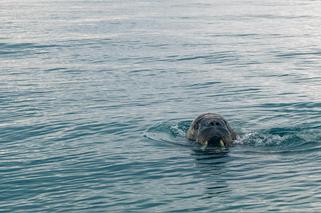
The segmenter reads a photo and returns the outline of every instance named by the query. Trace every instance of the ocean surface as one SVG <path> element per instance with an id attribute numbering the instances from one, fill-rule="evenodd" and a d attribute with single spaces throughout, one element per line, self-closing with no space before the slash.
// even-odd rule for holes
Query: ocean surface
<path id="1" fill-rule="evenodd" d="M 95 1 L 75 0 L 66 1 L 36 0 L 0 0 L 0 212 L 189 212 L 222 212 L 226 211 L 263 212 L 269 211 L 304 212 L 321 211 L 321 2 L 309 0 L 230 0 L 99 0 Z M 185 132 L 193 119 L 204 111 L 222 114 L 239 134 L 234 146 L 221 151 L 209 152 L 185 139 Z"/>

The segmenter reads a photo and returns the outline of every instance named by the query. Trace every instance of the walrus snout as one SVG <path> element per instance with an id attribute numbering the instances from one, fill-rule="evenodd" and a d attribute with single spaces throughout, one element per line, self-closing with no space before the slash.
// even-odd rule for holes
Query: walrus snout
<path id="1" fill-rule="evenodd" d="M 199 130 L 198 136 L 196 139 L 197 142 L 201 144 L 205 144 L 209 146 L 225 147 L 227 145 L 229 140 L 226 137 L 227 134 L 228 136 L 228 130 L 222 128 L 210 127 L 212 128 L 207 128 L 200 131 Z"/>
<path id="2" fill-rule="evenodd" d="M 223 138 L 215 136 L 211 138 L 208 140 L 208 145 L 211 146 L 221 147 L 225 147 L 225 142 L 224 144 Z"/>

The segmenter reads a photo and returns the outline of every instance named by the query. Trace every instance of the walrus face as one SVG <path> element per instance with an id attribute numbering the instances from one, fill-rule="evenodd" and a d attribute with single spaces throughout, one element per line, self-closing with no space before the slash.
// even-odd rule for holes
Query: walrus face
<path id="1" fill-rule="evenodd" d="M 206 144 L 210 146 L 220 146 L 225 147 L 230 145 L 232 141 L 229 130 L 223 121 L 218 119 L 205 119 L 204 121 L 199 124 L 199 129 L 198 127 L 196 141 L 201 144 Z"/>
<path id="2" fill-rule="evenodd" d="M 187 133 L 187 138 L 196 141 L 196 142 L 205 146 L 227 147 L 231 145 L 232 141 L 236 139 L 236 135 L 225 119 L 221 116 L 217 114 L 211 113 L 208 113 L 201 115 L 194 120 L 189 129 Z"/>

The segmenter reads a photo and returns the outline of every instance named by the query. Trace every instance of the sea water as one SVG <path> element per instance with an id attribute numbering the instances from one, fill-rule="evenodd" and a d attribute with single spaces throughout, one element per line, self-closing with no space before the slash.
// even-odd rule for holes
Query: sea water
<path id="1" fill-rule="evenodd" d="M 282 211 L 321 211 L 321 7 L 319 1 L 303 0 L 279 1 L 225 0 L 102 0 L 96 1 L 74 0 L 67 1 L 49 0 L 1 0 L 0 6 L 0 212 L 108 212 L 112 211 L 165 212 L 201 211 L 206 212 L 240 211 L 249 212 Z M 232 148 L 216 152 L 203 151 L 183 137 L 192 119 L 204 112 L 214 112 L 223 115 L 240 135 Z"/>

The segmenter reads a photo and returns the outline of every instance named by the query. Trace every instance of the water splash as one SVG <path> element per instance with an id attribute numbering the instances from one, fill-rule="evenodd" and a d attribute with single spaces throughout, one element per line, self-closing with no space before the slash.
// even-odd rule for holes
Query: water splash
<path id="1" fill-rule="evenodd" d="M 191 143 L 186 139 L 185 135 L 192 121 L 188 120 L 184 121 L 168 121 L 156 124 L 147 130 L 144 135 L 147 138 L 154 141 L 183 146 L 189 146 L 193 143 Z"/>
<path id="2" fill-rule="evenodd" d="M 311 130 L 307 129 L 305 130 L 299 127 L 284 127 L 282 128 L 276 128 L 261 130 L 242 130 L 239 134 L 237 138 L 234 142 L 234 146 L 244 146 L 272 148 L 279 151 L 286 150 L 293 150 L 300 149 L 305 146 L 316 143 L 321 140 L 321 132 L 312 128 Z M 177 145 L 184 146 L 189 146 L 195 148 L 197 144 L 194 142 L 187 140 L 185 136 L 188 129 L 191 123 L 191 120 L 184 120 L 180 121 L 168 121 L 161 123 L 159 123 L 153 126 L 146 131 L 144 136 L 147 138 L 157 142 Z M 201 145 L 197 148 L 202 150 Z"/>

